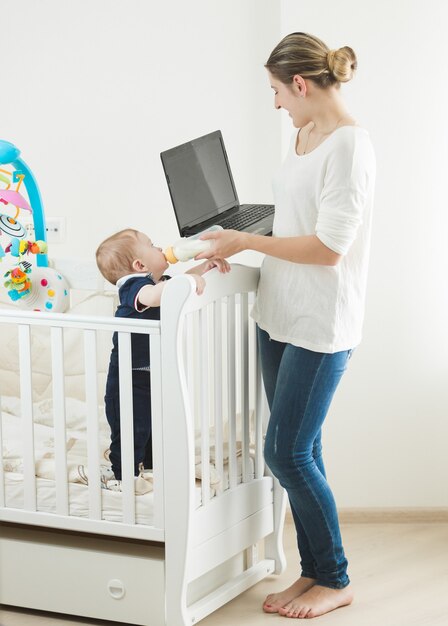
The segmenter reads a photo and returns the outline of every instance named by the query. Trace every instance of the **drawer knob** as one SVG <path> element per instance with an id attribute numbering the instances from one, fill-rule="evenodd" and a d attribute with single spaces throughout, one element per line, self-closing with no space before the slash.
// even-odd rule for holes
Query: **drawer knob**
<path id="1" fill-rule="evenodd" d="M 125 596 L 125 588 L 124 584 L 121 580 L 117 579 L 113 579 L 108 582 L 107 587 L 110 595 L 115 599 L 120 600 Z"/>

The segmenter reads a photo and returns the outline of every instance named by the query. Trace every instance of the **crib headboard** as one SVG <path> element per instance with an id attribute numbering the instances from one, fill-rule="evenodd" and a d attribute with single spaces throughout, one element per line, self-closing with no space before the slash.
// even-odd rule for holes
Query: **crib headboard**
<path id="1" fill-rule="evenodd" d="M 185 429 L 177 441 L 187 440 L 191 443 L 170 452 L 179 458 L 181 467 L 192 467 L 191 459 L 181 457 L 194 449 L 193 437 L 195 428 L 203 434 L 212 432 L 213 441 L 202 443 L 203 466 L 208 473 L 209 446 L 216 444 L 215 449 L 222 452 L 223 439 L 228 441 L 230 464 L 230 486 L 236 486 L 236 440 L 242 441 L 243 459 L 249 459 L 250 425 L 255 409 L 261 402 L 261 376 L 258 362 L 254 362 L 255 324 L 250 318 L 250 311 L 259 280 L 259 269 L 233 264 L 230 273 L 223 275 L 214 269 L 206 275 L 206 287 L 202 296 L 195 295 L 195 283 L 190 275 L 177 276 L 170 281 L 162 295 L 161 344 L 163 358 L 162 371 L 163 427 L 167 434 L 176 430 Z M 261 430 L 255 437 L 256 476 L 262 476 Z M 210 481 L 207 473 L 202 480 L 202 499 L 206 503 L 210 497 L 209 488 Z M 220 452 L 216 462 L 217 471 L 222 473 L 223 459 Z M 185 491 L 193 482 L 192 477 L 185 476 Z M 243 466 L 243 482 L 249 474 L 249 468 Z M 185 493 L 185 507 L 192 498 Z M 169 481 L 172 473 L 165 471 L 165 476 Z M 183 488 L 177 491 L 182 498 Z"/>

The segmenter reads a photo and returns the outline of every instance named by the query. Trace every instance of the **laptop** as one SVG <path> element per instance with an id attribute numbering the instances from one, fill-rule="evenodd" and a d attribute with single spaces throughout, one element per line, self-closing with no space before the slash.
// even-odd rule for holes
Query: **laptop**
<path id="1" fill-rule="evenodd" d="M 225 147 L 221 131 L 218 130 L 162 152 L 161 158 L 178 226 L 181 237 L 191 236 L 215 224 L 226 228 L 267 235 L 271 234 L 274 214 L 274 205 L 246 204 L 240 205 Z"/>

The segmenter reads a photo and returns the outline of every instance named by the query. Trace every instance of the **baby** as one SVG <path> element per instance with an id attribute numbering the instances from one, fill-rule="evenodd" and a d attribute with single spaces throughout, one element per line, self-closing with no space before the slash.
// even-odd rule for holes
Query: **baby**
<path id="1" fill-rule="evenodd" d="M 161 249 L 155 246 L 146 234 L 133 229 L 125 229 L 111 236 L 101 243 L 96 252 L 96 261 L 101 274 L 110 282 L 118 287 L 119 303 L 115 316 L 140 319 L 159 320 L 161 296 L 168 276 L 163 275 L 169 264 Z M 152 469 L 151 405 L 150 388 L 150 359 L 148 335 L 133 333 L 131 337 L 134 441 L 134 475 L 138 476 L 143 469 Z M 111 429 L 110 458 L 115 479 L 120 482 L 122 476 L 120 434 L 118 339 L 116 331 L 113 336 L 113 346 L 111 354 L 105 393 L 105 406 L 106 416 Z M 230 270 L 229 264 L 224 259 L 213 259 L 192 268 L 187 271 L 196 280 L 196 290 L 199 295 L 203 292 L 205 285 L 202 275 L 216 266 L 223 274 Z"/>

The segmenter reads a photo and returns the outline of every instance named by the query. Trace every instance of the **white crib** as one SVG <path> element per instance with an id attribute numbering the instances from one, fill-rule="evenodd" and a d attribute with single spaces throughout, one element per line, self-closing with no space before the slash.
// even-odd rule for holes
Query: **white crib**
<path id="1" fill-rule="evenodd" d="M 105 301 L 113 312 L 112 299 L 107 294 L 85 293 L 67 314 L 33 313 L 9 307 L 0 310 L 0 392 L 3 400 L 0 434 L 0 603 L 146 626 L 187 626 L 200 620 L 266 576 L 284 570 L 284 559 L 281 542 L 285 501 L 282 489 L 266 470 L 262 457 L 264 404 L 254 328 L 249 312 L 259 275 L 258 269 L 235 265 L 227 276 L 214 270 L 206 275 L 206 290 L 201 297 L 194 293 L 194 281 L 187 275 L 174 277 L 163 290 L 161 322 L 115 319 L 109 314 L 98 315 Z M 132 415 L 130 333 L 147 334 L 150 345 L 154 469 L 148 484 L 153 490 L 136 495 L 133 471 L 132 419 L 122 418 L 122 492 L 101 489 L 100 470 L 108 434 L 102 401 L 112 331 L 119 331 L 121 416 Z M 76 271 L 67 277 L 73 289 L 77 286 Z"/>

